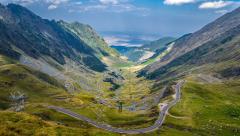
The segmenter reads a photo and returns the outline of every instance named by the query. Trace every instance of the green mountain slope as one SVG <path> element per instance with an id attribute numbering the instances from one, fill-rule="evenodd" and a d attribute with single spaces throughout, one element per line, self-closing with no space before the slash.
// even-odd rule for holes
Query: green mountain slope
<path id="1" fill-rule="evenodd" d="M 44 20 L 21 6 L 11 4 L 7 6 L 0 5 L 0 117 L 0 135 L 62 135 L 119 136 L 124 134 L 112 133 L 95 127 L 84 122 L 50 109 L 49 105 L 62 107 L 100 123 L 107 124 L 115 128 L 133 129 L 146 128 L 153 125 L 161 110 L 161 105 L 166 104 L 175 97 L 173 88 L 180 79 L 186 81 L 181 89 L 181 99 L 166 115 L 166 119 L 160 129 L 153 132 L 139 135 L 140 136 L 155 136 L 164 135 L 168 136 L 189 135 L 238 135 L 240 131 L 240 105 L 239 101 L 240 77 L 240 25 L 239 21 L 240 15 L 238 9 L 226 15 L 195 33 L 186 35 L 168 45 L 168 40 L 159 40 L 150 44 L 155 48 L 137 50 L 153 51 L 157 53 L 150 58 L 134 68 L 152 64 L 139 73 L 153 80 L 149 80 L 144 77 L 137 78 L 135 73 L 131 71 L 131 67 L 123 67 L 132 63 L 121 59 L 117 52 L 107 46 L 105 42 L 90 26 L 77 23 L 70 23 Z M 22 112 L 16 112 L 16 103 L 13 97 L 13 92 L 23 92 L 24 106 Z"/>
<path id="2" fill-rule="evenodd" d="M 170 110 L 163 127 L 158 131 L 163 135 L 190 135 L 224 135 L 229 136 L 234 135 L 238 135 L 240 131 L 240 126 L 239 122 L 240 116 L 239 102 L 237 100 L 239 99 L 240 81 L 239 83 L 240 75 L 240 21 L 239 23 L 240 15 L 239 13 L 240 7 L 234 11 L 223 16 L 195 33 L 186 35 L 176 40 L 172 49 L 168 54 L 159 61 L 149 66 L 140 72 L 140 76 L 142 74 L 156 81 L 155 86 L 157 87 L 162 84 L 172 83 L 177 80 L 184 80 L 186 81 L 182 90 L 182 97 L 179 103 Z"/>
<path id="3" fill-rule="evenodd" d="M 151 62 L 154 60 L 161 54 L 168 49 L 168 45 L 175 40 L 175 38 L 169 37 L 165 37 L 160 39 L 143 45 L 144 46 L 138 47 L 132 47 L 116 46 L 111 46 L 118 51 L 124 56 L 125 56 L 131 61 L 141 63 L 149 63 L 146 61 L 150 60 Z"/>
<path id="4" fill-rule="evenodd" d="M 210 73 L 220 73 L 228 68 L 233 67 L 238 67 L 239 61 L 238 62 L 239 56 L 239 38 L 240 34 L 239 31 L 240 23 L 238 20 L 240 19 L 239 8 L 234 11 L 225 15 L 214 22 L 206 26 L 202 29 L 193 34 L 189 34 L 175 41 L 174 45 L 171 51 L 166 55 L 159 61 L 149 66 L 143 70 L 141 74 L 148 74 L 148 78 L 174 78 L 178 76 L 182 76 L 195 71 L 199 69 L 199 73 L 203 72 L 205 73 L 209 72 Z M 199 43 L 199 45 L 193 47 L 193 45 L 188 45 L 194 41 L 194 37 L 198 37 L 197 43 Z M 179 52 L 183 55 L 178 56 Z M 185 50 L 184 54 L 181 50 Z M 234 22 L 234 25 L 229 25 Z M 200 40 L 208 38 L 207 40 Z M 219 32 L 217 35 L 214 33 Z M 220 21 L 224 19 L 227 19 L 223 21 Z M 223 26 L 220 29 L 219 26 Z M 206 36 L 206 33 L 210 35 Z"/>
<path id="5" fill-rule="evenodd" d="M 150 74 L 149 75 L 150 78 L 174 78 L 194 73 L 198 73 L 213 74 L 216 76 L 221 77 L 236 77 L 240 76 L 239 70 L 240 48 L 239 43 L 240 45 L 240 25 L 228 31 L 221 35 L 221 37 L 204 44 L 201 46 L 185 54 L 164 66 Z"/>
<path id="6" fill-rule="evenodd" d="M 198 31 L 194 33 L 185 36 L 175 41 L 175 43 L 171 51 L 159 61 L 145 69 L 148 73 L 154 72 L 154 71 L 171 62 L 175 59 L 199 47 L 218 38 L 222 38 L 221 37 L 225 32 L 230 31 L 240 25 L 240 8 L 237 9 L 224 15 L 218 19 L 211 23 L 207 25 Z"/>
<path id="7" fill-rule="evenodd" d="M 156 52 L 157 50 L 161 51 L 166 49 L 166 45 L 174 41 L 175 39 L 176 41 L 176 38 L 170 37 L 165 37 L 161 38 L 157 40 L 146 44 L 141 47 L 143 49 Z"/>
<path id="8" fill-rule="evenodd" d="M 82 63 L 86 65 L 91 69 L 97 71 L 101 71 L 105 70 L 105 65 L 96 57 L 92 48 L 83 41 L 74 35 L 64 30 L 61 25 L 54 21 L 45 20 L 34 14 L 30 11 L 23 7 L 14 4 L 10 4 L 7 6 L 0 6 L 0 15 L 3 18 L 0 20 L 1 42 L 1 52 L 6 55 L 12 57 L 19 59 L 21 53 L 20 53 L 15 49 L 13 49 L 13 46 L 19 49 L 29 56 L 37 59 L 43 56 L 49 56 L 60 64 L 66 64 L 64 57 L 66 57 L 78 63 Z M 95 65 L 90 64 L 93 62 Z"/>
<path id="9" fill-rule="evenodd" d="M 52 98 L 58 95 L 67 95 L 66 90 L 64 86 L 56 80 L 53 78 L 43 73 L 34 70 L 24 66 L 16 63 L 10 59 L 0 55 L 0 63 L 1 61 L 0 68 L 0 97 L 1 95 L 0 103 L 0 107 L 1 109 L 5 109 L 11 107 L 10 94 L 11 92 L 20 91 L 25 94 L 27 95 L 29 103 L 30 102 L 50 102 Z M 48 99 L 43 99 L 44 97 Z M 52 95 L 52 97 L 48 96 Z"/>
<path id="10" fill-rule="evenodd" d="M 50 105 L 56 105 L 70 107 L 75 108 L 81 105 L 91 103 L 94 99 L 93 95 L 89 94 L 82 94 L 78 96 L 74 96 L 68 92 L 66 88 L 62 84 L 62 83 L 51 77 L 43 73 L 30 68 L 20 64 L 18 62 L 4 56 L 0 55 L 0 117 L 1 115 L 0 124 L 0 135 L 24 135 L 28 136 L 33 135 L 98 135 L 96 134 L 105 135 L 109 135 L 112 133 L 109 133 L 67 116 L 49 109 L 45 106 Z M 14 112 L 12 109 L 13 105 L 13 101 L 10 97 L 12 92 L 18 92 L 18 91 L 26 96 L 24 107 L 24 110 L 21 112 Z M 86 110 L 82 112 L 89 114 L 87 115 L 92 115 L 92 111 Z"/>
<path id="11" fill-rule="evenodd" d="M 159 131 L 164 136 L 186 135 L 187 136 L 198 135 L 202 135 L 206 136 L 211 135 L 221 136 L 222 135 L 226 136 L 239 135 L 240 125 L 239 118 L 240 120 L 240 105 L 239 101 L 240 80 L 231 81 L 227 81 L 222 83 L 203 83 L 196 79 L 188 78 L 182 90 L 182 98 L 180 102 L 169 111 L 169 115 L 166 119 L 166 121 L 163 126 Z"/>
<path id="12" fill-rule="evenodd" d="M 47 74 L 61 82 L 71 92 L 77 91 L 79 86 L 82 90 L 93 91 L 99 90 L 95 82 L 99 82 L 105 85 L 104 89 L 112 88 L 110 83 L 104 83 L 103 79 L 105 79 L 109 70 L 112 70 L 111 66 L 128 65 L 130 64 L 125 60 L 121 59 L 118 53 L 107 45 L 103 39 L 89 26 L 78 23 L 72 23 L 72 24 L 61 21 L 58 22 L 53 20 L 52 21 L 44 19 L 36 15 L 27 9 L 21 6 L 13 4 L 10 4 L 6 6 L 0 5 L 0 34 L 1 38 L 0 43 L 0 54 L 4 55 L 13 59 L 24 65 Z"/>
<path id="13" fill-rule="evenodd" d="M 109 67 L 113 67 L 115 68 L 121 66 L 131 65 L 131 63 L 121 57 L 119 53 L 114 49 L 110 47 L 109 46 L 104 40 L 104 39 L 97 34 L 97 33 L 91 26 L 79 23 L 80 22 L 68 23 L 63 21 L 59 21 L 58 23 L 63 29 L 79 38 L 81 40 L 94 50 L 94 55 L 100 59 L 103 63 Z"/>
<path id="14" fill-rule="evenodd" d="M 76 35 L 83 41 L 93 49 L 94 49 L 96 55 L 101 58 L 101 57 L 106 56 L 112 56 L 116 57 L 119 56 L 118 52 L 109 47 L 102 37 L 100 37 L 92 27 L 88 25 L 83 24 L 76 22 L 72 23 L 68 23 L 63 21 L 59 21 L 60 26 L 61 25 L 69 31 Z"/>
<path id="15" fill-rule="evenodd" d="M 112 48 L 116 49 L 120 54 L 128 58 L 129 61 L 135 62 L 139 62 L 142 57 L 147 53 L 145 50 L 141 49 L 138 47 L 133 47 L 117 46 L 112 46 Z"/>

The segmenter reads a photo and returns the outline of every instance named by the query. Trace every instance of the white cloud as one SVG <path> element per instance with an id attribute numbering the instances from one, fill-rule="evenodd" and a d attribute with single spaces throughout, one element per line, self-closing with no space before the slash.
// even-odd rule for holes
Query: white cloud
<path id="1" fill-rule="evenodd" d="M 31 4 L 38 1 L 39 0 L 13 0 L 14 3 L 18 3 L 22 5 L 26 5 Z"/>
<path id="2" fill-rule="evenodd" d="M 58 8 L 59 5 L 65 3 L 69 2 L 69 0 L 45 0 L 45 2 L 49 4 L 48 9 L 50 10 Z"/>
<path id="3" fill-rule="evenodd" d="M 164 4 L 169 5 L 179 5 L 191 3 L 193 3 L 197 0 L 164 0 Z"/>
<path id="4" fill-rule="evenodd" d="M 134 6 L 135 5 L 127 4 L 121 4 L 111 5 L 100 4 L 96 5 L 80 5 L 76 7 L 69 10 L 69 12 L 97 12 L 95 11 L 104 12 L 120 13 L 127 12 L 138 12 L 136 13 L 140 14 L 144 16 L 147 16 L 149 11 L 148 9 Z"/>
<path id="5" fill-rule="evenodd" d="M 56 9 L 60 7 L 64 7 L 67 8 L 68 12 L 97 12 L 95 11 L 108 12 L 120 13 L 125 12 L 132 12 L 140 14 L 143 16 L 147 16 L 149 12 L 149 9 L 137 6 L 130 2 L 134 1 L 132 0 L 7 0 L 5 1 L 16 3 L 23 5 L 37 4 L 42 3 L 49 9 L 47 10 L 52 10 Z"/>
<path id="6" fill-rule="evenodd" d="M 92 11 L 100 10 L 104 10 L 108 7 L 104 5 L 91 5 L 87 6 L 83 5 L 85 6 L 78 7 L 78 10 L 73 10 L 72 8 L 72 12 L 77 12 L 75 11 L 79 12 L 77 11 L 81 12 Z"/>
<path id="7" fill-rule="evenodd" d="M 53 5 L 49 5 L 48 8 L 50 10 L 51 10 L 55 9 L 59 6 L 55 5 L 51 4 Z"/>
<path id="8" fill-rule="evenodd" d="M 67 10 L 72 13 L 73 12 L 108 12 L 115 13 L 132 12 L 136 13 L 139 15 L 143 16 L 147 16 L 149 12 L 149 9 L 141 7 L 135 6 L 134 4 L 130 3 L 130 0 L 94 0 L 92 1 L 84 2 L 81 4 L 80 5 L 76 5 L 76 4 L 71 6 L 71 9 Z"/>
<path id="9" fill-rule="evenodd" d="M 70 1 L 68 0 L 44 0 L 48 3 L 59 4 L 64 3 Z"/>
<path id="10" fill-rule="evenodd" d="M 55 9 L 59 7 L 59 5 L 70 2 L 72 0 L 6 0 L 6 3 L 15 3 L 26 6 L 31 4 L 38 3 L 42 3 L 47 4 L 49 10 Z M 75 2 L 76 5 L 80 4 L 80 2 Z M 0 1 L 1 3 L 1 0 Z"/>
<path id="11" fill-rule="evenodd" d="M 199 7 L 201 9 L 217 9 L 225 7 L 234 3 L 235 2 L 230 1 L 226 1 L 220 0 L 218 1 L 211 1 L 202 3 Z"/>
<path id="12" fill-rule="evenodd" d="M 111 4 L 115 5 L 119 3 L 119 1 L 117 0 L 98 0 L 103 4 Z"/>

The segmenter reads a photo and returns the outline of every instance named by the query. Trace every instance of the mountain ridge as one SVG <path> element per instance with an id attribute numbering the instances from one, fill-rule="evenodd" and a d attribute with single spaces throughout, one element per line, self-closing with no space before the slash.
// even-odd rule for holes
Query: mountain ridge
<path id="1" fill-rule="evenodd" d="M 237 9 L 233 11 L 230 13 L 228 13 L 217 19 L 211 23 L 205 26 L 201 29 L 199 30 L 194 33 L 186 35 L 176 40 L 174 44 L 173 49 L 159 61 L 154 63 L 154 64 L 148 66 L 139 73 L 143 75 L 154 73 L 154 72 L 160 70 L 158 69 L 162 69 L 171 63 L 174 63 L 175 60 L 188 53 L 189 52 L 193 51 L 199 47 L 210 42 L 220 38 L 223 35 L 229 31 L 234 31 L 234 29 L 238 29 L 238 25 L 240 25 L 240 8 L 237 8 Z"/>
<path id="2" fill-rule="evenodd" d="M 176 39 L 172 37 L 164 37 L 159 39 L 142 45 L 143 46 L 138 47 L 134 47 L 118 46 L 110 46 L 115 49 L 122 54 L 122 55 L 127 57 L 128 59 L 129 60 L 135 62 L 142 63 L 149 60 L 150 59 L 152 59 L 156 57 L 163 52 L 168 48 L 168 44 L 174 41 Z"/>
<path id="3" fill-rule="evenodd" d="M 10 48 L 10 44 L 15 46 L 23 51 L 28 55 L 36 59 L 43 55 L 49 56 L 55 60 L 62 65 L 66 63 L 64 57 L 67 57 L 81 64 L 82 63 L 88 66 L 92 69 L 98 71 L 102 71 L 106 69 L 106 66 L 96 57 L 94 53 L 95 51 L 84 42 L 76 36 L 66 31 L 54 20 L 50 21 L 42 18 L 36 15 L 27 9 L 21 6 L 13 4 L 10 4 L 3 8 L 1 8 L 0 14 L 3 18 L 0 23 L 2 28 L 4 28 L 7 33 L 2 29 L 1 28 L 1 33 L 3 33 L 2 42 L 7 48 L 9 52 L 17 52 Z M 89 62 L 96 62 L 96 67 L 90 65 Z M 19 59 L 19 55 L 20 54 L 16 53 L 18 57 L 14 57 Z M 2 49 L 2 53 L 6 50 Z M 11 54 L 4 53 L 6 54 L 11 56 Z M 9 38 L 13 36 L 15 38 Z M 86 61 L 90 59 L 92 61 Z"/>
<path id="4" fill-rule="evenodd" d="M 91 26 L 76 22 L 71 23 L 67 22 L 43 19 L 32 12 L 21 6 L 11 4 L 7 6 L 0 6 L 0 117 L 0 135 L 88 135 L 92 136 L 101 135 L 118 136 L 136 133 L 140 136 L 199 135 L 237 135 L 240 130 L 240 97 L 239 93 L 240 87 L 240 13 L 236 12 L 230 13 L 214 23 L 207 25 L 204 29 L 192 34 L 185 35 L 176 40 L 159 44 L 152 43 L 158 47 L 153 49 L 156 54 L 140 64 L 126 63 L 117 52 L 109 47 Z M 143 77 L 137 77 L 137 71 L 145 67 L 139 74 Z"/>

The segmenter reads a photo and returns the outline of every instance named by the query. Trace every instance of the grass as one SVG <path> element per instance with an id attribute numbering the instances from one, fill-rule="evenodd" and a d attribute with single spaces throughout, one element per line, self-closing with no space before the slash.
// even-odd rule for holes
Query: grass
<path id="1" fill-rule="evenodd" d="M 57 81 L 53 79 L 48 76 L 44 75 L 47 80 L 43 81 L 39 73 L 37 72 L 32 71 L 29 69 L 23 66 L 16 64 L 10 64 L 6 65 L 0 66 L 0 95 L 2 99 L 1 100 L 9 101 L 7 98 L 12 91 L 21 91 L 26 94 L 28 98 L 28 102 L 51 102 L 51 98 L 55 97 L 54 96 L 63 95 L 67 95 L 66 91 L 61 87 L 54 84 L 55 83 L 57 83 Z M 52 96 L 52 97 L 48 97 L 51 96 Z"/>
<path id="2" fill-rule="evenodd" d="M 153 124 L 157 116 L 157 108 L 152 108 L 151 110 L 131 112 L 129 111 L 118 112 L 117 108 L 111 108 L 98 103 L 94 93 L 81 90 L 80 92 L 70 95 L 59 82 L 48 76 L 18 64 L 13 61 L 0 56 L 0 110 L 0 135 L 81 135 L 114 136 L 118 134 L 108 132 L 94 127 L 84 122 L 80 121 L 68 116 L 46 108 L 44 105 L 52 105 L 64 107 L 97 121 L 106 123 L 116 127 L 128 129 L 147 127 Z M 166 120 L 162 128 L 152 133 L 140 135 L 149 136 L 157 136 L 161 135 L 165 136 L 192 135 L 222 135 L 231 136 L 238 135 L 240 131 L 240 80 L 231 80 L 220 83 L 212 83 L 198 82 L 195 78 L 189 77 L 182 90 L 182 97 L 180 102 L 169 111 L 172 116 L 167 116 Z M 125 105 L 129 106 L 133 102 L 141 101 L 145 97 L 151 94 L 152 81 L 145 80 L 144 78 L 136 78 L 136 74 L 123 70 L 122 73 L 125 78 L 125 82 L 121 88 L 112 93 L 121 98 Z M 8 110 L 11 103 L 8 98 L 11 91 L 20 90 L 26 94 L 28 98 L 24 112 L 16 113 Z M 112 106 L 116 106 L 116 101 L 111 100 L 109 95 L 104 95 L 103 98 L 108 99 Z M 103 93 L 109 94 L 106 89 Z M 179 117 L 186 117 L 184 118 L 174 118 L 174 116 Z"/>
<path id="3" fill-rule="evenodd" d="M 97 121 L 107 123 L 117 127 L 121 127 L 126 129 L 146 127 L 152 125 L 156 118 L 156 110 L 144 111 L 136 112 L 124 111 L 120 113 L 116 108 L 110 108 L 97 102 L 96 93 L 84 91 L 79 88 L 80 91 L 70 95 L 58 81 L 40 72 L 38 72 L 17 63 L 4 57 L 0 57 L 0 114 L 5 118 L 1 120 L 0 134 L 5 135 L 95 135 L 117 135 L 91 126 L 86 123 L 65 115 L 46 108 L 45 105 L 52 105 L 64 107 Z M 23 112 L 19 113 L 12 112 L 8 110 L 12 104 L 9 97 L 11 91 L 20 91 L 26 94 L 27 98 L 26 106 Z M 124 97 L 130 94 L 134 95 L 136 94 L 134 86 L 127 84 L 121 88 L 123 93 L 120 95 Z M 143 79 L 136 79 L 135 74 L 128 76 L 126 81 L 134 80 L 132 83 L 141 85 L 138 87 L 145 87 L 148 83 L 143 82 Z M 139 91 L 145 95 L 148 95 L 150 91 L 149 91 L 143 89 Z M 11 122 L 12 118 L 19 118 L 19 122 Z M 30 124 L 25 124 L 20 120 L 27 120 Z M 103 94 L 108 94 L 111 92 L 104 90 Z M 104 95 L 103 98 L 110 98 L 109 95 Z M 138 101 L 141 97 L 136 97 L 134 100 Z M 113 101 L 112 106 L 116 106 L 114 102 Z M 30 125 L 33 129 L 28 129 Z M 132 91 L 128 92 L 130 87 Z M 125 105 L 129 102 L 126 100 Z M 129 73 L 123 73 L 127 75 Z"/>
<path id="4" fill-rule="evenodd" d="M 3 135 L 60 135 L 76 135 L 80 134 L 87 135 L 110 135 L 110 133 L 104 131 L 93 127 L 88 125 L 87 124 L 72 118 L 48 109 L 41 105 L 56 105 L 61 106 L 72 107 L 76 106 L 76 104 L 80 105 L 84 104 L 81 102 L 91 102 L 92 98 L 80 99 L 69 95 L 63 88 L 56 86 L 44 81 L 37 77 L 39 74 L 34 75 L 32 71 L 23 66 L 16 64 L 8 64 L 6 65 L 1 65 L 0 68 L 0 108 L 6 111 L 0 111 L 0 115 L 4 118 L 1 121 L 0 134 Z M 26 106 L 23 113 L 15 113 L 6 110 L 10 107 L 11 102 L 8 98 L 12 90 L 21 90 L 28 97 L 27 101 Z M 65 100 L 57 100 L 56 97 L 62 97 L 68 98 Z M 12 118 L 17 118 L 20 120 L 16 122 L 12 122 Z M 25 120 L 29 123 L 27 125 L 21 120 Z M 49 76 L 47 81 L 53 80 Z M 58 123 L 63 124 L 60 126 L 55 124 Z M 87 114 L 92 113 L 89 110 Z M 87 108 L 84 112 L 86 112 Z"/>
<path id="5" fill-rule="evenodd" d="M 119 67 L 119 68 L 123 68 L 129 70 L 127 71 L 135 72 L 139 71 L 149 65 L 153 64 L 153 63 L 158 61 L 167 54 L 171 51 L 173 44 L 171 44 L 166 50 L 159 54 L 155 56 L 155 55 L 152 57 L 148 59 L 144 62 L 140 64 L 132 65 L 134 64 L 130 65 L 127 65 L 123 67 Z"/>
<path id="6" fill-rule="evenodd" d="M 102 105 L 98 103 L 97 102 L 95 98 L 94 94 L 89 93 L 85 92 L 81 92 L 77 94 L 74 95 L 74 98 L 83 101 L 83 105 L 76 107 L 70 106 L 69 104 L 65 104 L 64 106 L 76 112 L 86 116 L 92 119 L 109 124 L 116 127 L 122 127 L 130 129 L 131 128 L 137 128 L 146 127 L 152 125 L 156 119 L 156 110 L 148 111 L 135 111 L 137 112 L 132 111 L 132 112 L 124 110 L 123 112 L 118 112 L 118 108 L 110 108 L 106 106 L 118 107 L 117 106 L 117 100 L 113 99 L 116 97 L 124 103 L 124 106 L 130 106 L 133 102 L 137 102 L 139 101 L 146 96 L 148 96 L 151 92 L 150 88 L 151 82 L 143 79 L 144 78 L 136 78 L 136 74 L 123 70 L 122 73 L 125 78 L 124 83 L 119 89 L 113 92 L 111 92 L 115 95 L 112 97 L 104 95 L 102 96 L 102 100 L 103 100 L 107 101 L 108 105 Z M 108 94 L 110 92 L 104 92 L 104 94 Z"/>
<path id="7" fill-rule="evenodd" d="M 186 118 L 178 119 L 168 116 L 163 128 L 162 129 L 164 132 L 163 135 L 174 135 L 182 133 L 187 134 L 194 135 L 219 135 L 230 136 L 239 135 L 240 129 L 240 100 L 239 102 L 240 96 L 240 80 L 231 81 L 227 81 L 223 83 L 209 84 L 200 84 L 197 82 L 189 79 L 184 86 L 182 93 L 182 98 L 179 104 L 175 106 L 170 110 L 170 114 L 181 117 L 188 117 Z M 169 131 L 164 131 L 165 129 Z"/>
<path id="8" fill-rule="evenodd" d="M 171 51 L 172 48 L 174 43 L 173 43 L 170 45 L 169 46 L 165 51 L 161 53 L 157 56 L 153 58 L 148 59 L 147 61 L 141 64 L 142 65 L 146 66 L 151 64 L 159 60 Z"/>
<path id="9" fill-rule="evenodd" d="M 151 93 L 151 89 L 152 81 L 144 79 L 145 78 L 136 78 L 137 75 L 126 70 L 125 71 L 124 69 L 123 74 L 125 78 L 125 82 L 122 87 L 117 91 L 119 92 L 118 95 L 120 99 L 122 99 L 126 100 L 126 103 L 132 103 L 132 102 L 141 100 L 141 98 L 142 98 L 149 95 Z"/>
<path id="10" fill-rule="evenodd" d="M 132 66 L 134 63 L 130 61 L 123 59 L 121 58 L 123 57 L 116 58 L 118 57 L 114 57 L 108 56 L 110 57 L 103 57 L 101 60 L 106 64 L 108 65 L 106 66 L 110 66 L 110 67 L 119 69 Z"/>
<path id="11" fill-rule="evenodd" d="M 88 126 L 88 128 L 85 127 L 85 128 L 79 125 L 74 127 L 65 125 L 58 124 L 54 122 L 50 121 L 45 121 L 40 118 L 36 116 L 25 113 L 18 113 L 7 111 L 2 111 L 4 112 L 0 112 L 0 117 L 1 115 L 0 122 L 0 135 L 18 136 L 20 135 L 29 136 L 33 135 L 38 136 L 55 136 L 60 135 L 64 136 L 79 135 L 88 136 L 88 135 L 109 136 L 116 136 L 119 134 L 114 134 L 102 131 L 103 130 L 96 129 L 90 126 L 86 125 L 83 126 Z M 56 116 L 59 118 L 63 118 L 67 121 L 68 120 L 74 120 L 66 116 Z"/>

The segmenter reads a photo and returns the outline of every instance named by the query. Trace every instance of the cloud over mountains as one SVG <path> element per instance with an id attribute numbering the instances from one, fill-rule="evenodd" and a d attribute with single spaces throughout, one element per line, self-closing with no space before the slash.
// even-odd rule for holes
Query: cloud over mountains
<path id="1" fill-rule="evenodd" d="M 12 3 L 10 2 L 17 3 L 23 5 L 27 5 L 37 3 L 44 3 L 50 11 L 58 8 L 61 7 L 68 7 L 70 12 L 83 12 L 95 10 L 109 11 L 112 12 L 119 12 L 140 11 L 145 11 L 150 10 L 145 7 L 140 7 L 134 4 L 135 2 L 136 4 L 137 0 L 0 0 L 0 2 L 7 3 Z M 169 6 L 173 6 L 175 5 L 179 6 L 187 4 L 197 4 L 200 10 L 201 9 L 217 9 L 227 7 L 236 4 L 240 5 L 240 2 L 236 0 L 163 0 L 163 5 Z"/>
<path id="2" fill-rule="evenodd" d="M 225 7 L 235 3 L 236 2 L 230 1 L 226 1 L 220 0 L 218 1 L 211 1 L 202 3 L 199 7 L 201 9 L 216 9 Z"/>
<path id="3" fill-rule="evenodd" d="M 195 0 L 164 0 L 164 4 L 169 5 L 180 5 L 184 4 L 191 3 L 195 2 Z"/>

